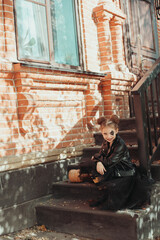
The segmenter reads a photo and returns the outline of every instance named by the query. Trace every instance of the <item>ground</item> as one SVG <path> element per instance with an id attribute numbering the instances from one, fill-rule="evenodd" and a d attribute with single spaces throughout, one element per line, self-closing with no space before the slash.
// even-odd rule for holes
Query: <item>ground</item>
<path id="1" fill-rule="evenodd" d="M 28 229 L 23 230 L 15 233 L 2 236 L 0 236 L 0 240 L 92 240 L 88 238 L 86 238 L 80 237 L 76 235 L 72 235 L 63 233 L 53 232 L 55 231 L 50 231 L 45 228 L 45 226 L 35 226 L 35 227 Z"/>
<path id="2" fill-rule="evenodd" d="M 44 225 L 40 226 L 36 226 L 32 228 L 27 229 L 14 233 L 2 236 L 0 236 L 0 240 L 91 240 L 93 239 L 85 238 L 81 237 L 73 234 L 72 235 L 63 233 L 59 233 L 54 231 L 47 230 Z M 157 237 L 153 240 L 160 240 L 160 237 Z M 149 238 L 148 240 L 150 240 Z"/>

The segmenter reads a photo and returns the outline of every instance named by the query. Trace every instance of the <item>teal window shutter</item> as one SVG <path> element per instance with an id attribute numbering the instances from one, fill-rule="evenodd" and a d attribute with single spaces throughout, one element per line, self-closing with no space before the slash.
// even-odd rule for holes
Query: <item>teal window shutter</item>
<path id="1" fill-rule="evenodd" d="M 80 65 L 79 60 L 78 43 L 77 34 L 77 28 L 75 10 L 74 0 L 51 0 L 51 7 L 52 29 L 53 33 L 54 55 L 54 61 L 58 63 L 71 65 L 75 66 L 79 66 Z"/>

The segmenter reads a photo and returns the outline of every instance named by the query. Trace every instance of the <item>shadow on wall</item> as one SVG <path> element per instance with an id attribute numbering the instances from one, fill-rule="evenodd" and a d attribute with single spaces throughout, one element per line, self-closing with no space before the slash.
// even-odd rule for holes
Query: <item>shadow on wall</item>
<path id="1" fill-rule="evenodd" d="M 8 87 L 12 87 L 14 97 L 14 101 L 10 100 L 11 103 L 14 110 L 14 114 L 8 114 L 2 113 L 9 132 L 8 137 L 4 143 L 2 138 L 3 146 L 3 150 L 1 153 L 1 157 L 11 156 L 13 155 L 19 157 L 19 163 L 14 163 L 14 160 L 10 160 L 6 159 L 5 167 L 0 170 L 4 171 L 7 170 L 7 165 L 13 164 L 14 168 L 18 168 L 22 166 L 26 166 L 57 160 L 67 159 L 68 157 L 81 156 L 83 147 L 88 144 L 93 144 L 92 130 L 94 130 L 95 119 L 102 113 L 101 93 L 99 89 L 97 90 L 97 94 L 94 95 L 87 89 L 87 97 L 85 91 L 81 90 L 64 90 L 36 88 L 36 89 L 29 86 L 21 87 L 14 86 L 13 79 Z M 32 161 L 29 160 L 29 154 Z"/>

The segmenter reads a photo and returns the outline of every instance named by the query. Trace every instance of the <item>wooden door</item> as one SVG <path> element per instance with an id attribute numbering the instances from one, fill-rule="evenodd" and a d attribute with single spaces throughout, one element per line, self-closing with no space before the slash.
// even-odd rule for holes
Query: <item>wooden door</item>
<path id="1" fill-rule="evenodd" d="M 124 24 L 124 38 L 125 46 L 126 60 L 127 64 L 131 71 L 137 74 L 146 70 L 151 67 L 153 63 L 158 57 L 158 46 L 157 23 L 154 8 L 154 0 L 121 0 L 121 6 L 123 10 L 126 14 L 127 18 Z"/>

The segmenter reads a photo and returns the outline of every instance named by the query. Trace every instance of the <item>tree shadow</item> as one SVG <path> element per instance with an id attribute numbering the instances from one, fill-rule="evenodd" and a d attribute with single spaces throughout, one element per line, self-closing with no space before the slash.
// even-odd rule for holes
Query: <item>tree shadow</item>
<path id="1" fill-rule="evenodd" d="M 37 158 L 33 161 L 33 165 L 39 163 L 38 158 L 44 158 L 40 161 L 47 161 L 44 159 L 47 155 L 52 156 L 52 155 L 57 156 L 57 160 L 60 159 L 64 159 L 74 155 L 78 148 L 78 154 L 82 153 L 82 148 L 85 146 L 94 144 L 93 133 L 96 129 L 95 125 L 96 119 L 102 113 L 101 92 L 100 87 L 97 92 L 98 96 L 94 95 L 91 89 L 83 90 L 72 90 L 73 96 L 70 100 L 68 96 L 72 91 L 67 89 L 58 91 L 53 89 L 49 90 L 37 87 L 36 89 L 26 84 L 23 86 L 19 80 L 14 79 L 14 75 L 11 76 L 8 76 L 11 80 L 8 85 L 12 90 L 14 97 L 14 101 L 10 99 L 10 104 L 14 107 L 7 111 L 7 106 L 3 109 L 2 114 L 9 134 L 7 135 L 5 141 L 1 136 L 1 144 L 3 144 L 3 151 L 1 151 L 1 157 L 13 156 L 20 156 L 25 155 L 23 159 L 23 165 L 27 158 L 27 154 L 37 154 Z M 6 100 L 7 96 L 3 95 L 1 98 L 4 105 Z M 49 100 L 50 94 L 58 94 L 53 98 Z M 78 92 L 79 96 L 77 101 L 74 98 Z M 68 155 L 66 154 L 66 148 L 70 149 Z M 9 115 L 8 112 L 12 109 L 13 114 Z M 61 94 L 61 98 L 58 98 L 59 94 Z M 4 134 L 6 134 L 6 129 L 4 129 Z M 56 160 L 54 156 L 52 160 Z M 9 164 L 8 160 L 5 164 Z M 50 157 L 49 161 L 52 161 Z"/>

